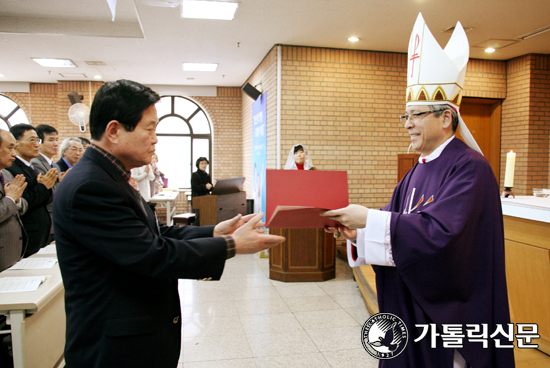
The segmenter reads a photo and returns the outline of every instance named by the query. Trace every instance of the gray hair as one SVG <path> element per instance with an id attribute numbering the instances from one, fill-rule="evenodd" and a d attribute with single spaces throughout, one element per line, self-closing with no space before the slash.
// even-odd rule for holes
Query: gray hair
<path id="1" fill-rule="evenodd" d="M 449 110 L 451 111 L 452 117 L 452 126 L 453 132 L 456 132 L 458 125 L 459 121 L 458 114 L 457 110 L 454 108 L 449 104 L 442 104 L 438 105 L 429 105 L 430 110 L 433 111 L 435 116 L 437 117 L 441 116 L 444 111 Z"/>
<path id="2" fill-rule="evenodd" d="M 60 146 L 59 150 L 59 154 L 62 158 L 64 155 L 64 151 L 69 147 L 70 141 L 75 141 L 81 144 L 82 144 L 81 140 L 78 138 L 74 137 L 71 137 L 64 139 Z"/>

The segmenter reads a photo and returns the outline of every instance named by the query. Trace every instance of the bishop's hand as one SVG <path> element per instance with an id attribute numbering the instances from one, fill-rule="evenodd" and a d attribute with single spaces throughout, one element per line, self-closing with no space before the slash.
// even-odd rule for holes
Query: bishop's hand
<path id="1" fill-rule="evenodd" d="M 369 208 L 358 205 L 350 205 L 346 207 L 341 209 L 328 211 L 320 215 L 328 217 L 332 220 L 339 222 L 347 228 L 352 230 L 366 227 L 366 221 Z"/>

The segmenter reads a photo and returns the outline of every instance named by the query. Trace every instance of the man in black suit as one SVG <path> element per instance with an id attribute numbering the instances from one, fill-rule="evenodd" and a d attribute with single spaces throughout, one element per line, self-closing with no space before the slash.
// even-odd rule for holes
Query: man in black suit
<path id="1" fill-rule="evenodd" d="M 60 146 L 59 153 L 61 157 L 56 163 L 61 172 L 65 172 L 72 168 L 80 159 L 84 151 L 83 146 L 80 139 L 75 137 L 71 137 L 63 140 Z"/>
<path id="2" fill-rule="evenodd" d="M 51 169 L 46 175 L 38 174 L 31 165 L 30 161 L 39 155 L 40 141 L 35 129 L 32 125 L 26 124 L 18 124 L 9 129 L 17 141 L 16 151 L 17 157 L 11 166 L 7 169 L 14 177 L 21 174 L 25 176 L 26 181 L 28 184 L 22 196 L 27 201 L 28 207 L 27 211 L 21 218 L 23 224 L 28 238 L 28 243 L 24 256 L 27 257 L 35 253 L 42 247 L 46 245 L 49 237 L 51 221 L 46 205 L 51 201 L 52 195 L 52 189 L 57 177 L 57 169 Z"/>
<path id="3" fill-rule="evenodd" d="M 155 104 L 161 98 L 149 88 L 132 81 L 121 80 L 104 84 L 95 96 L 90 115 L 90 126 L 92 142 L 79 162 L 66 176 L 57 191 L 54 200 L 53 212 L 58 258 L 65 288 L 66 328 L 65 363 L 67 368 L 142 367 L 175 368 L 178 364 L 181 342 L 181 315 L 177 278 L 218 280 L 221 276 L 226 260 L 238 253 L 255 253 L 284 241 L 283 237 L 262 234 L 256 230 L 263 215 L 238 216 L 215 226 L 193 227 L 161 226 L 147 204 L 129 182 L 131 169 L 149 164 L 157 142 L 155 130 L 158 119 Z"/>

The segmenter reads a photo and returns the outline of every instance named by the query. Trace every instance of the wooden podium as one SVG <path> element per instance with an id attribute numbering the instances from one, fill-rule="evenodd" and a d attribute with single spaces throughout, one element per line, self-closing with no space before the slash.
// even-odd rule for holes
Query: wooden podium
<path id="1" fill-rule="evenodd" d="M 312 282 L 323 281 L 335 278 L 335 240 L 333 234 L 327 233 L 322 229 L 311 228 L 313 229 L 270 229 L 271 234 L 284 236 L 286 241 L 270 249 L 269 263 L 270 265 L 270 278 L 275 280 L 287 282 Z"/>
<path id="2" fill-rule="evenodd" d="M 246 192 L 241 192 L 218 195 L 210 195 L 194 197 L 192 201 L 192 208 L 200 210 L 200 225 L 215 225 L 222 221 L 232 218 L 238 214 L 246 215 L 247 211 L 246 198 Z"/>

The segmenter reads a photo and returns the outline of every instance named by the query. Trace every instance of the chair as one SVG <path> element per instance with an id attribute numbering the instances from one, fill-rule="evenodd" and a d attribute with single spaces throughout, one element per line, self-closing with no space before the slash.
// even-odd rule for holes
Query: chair
<path id="1" fill-rule="evenodd" d="M 184 214 L 179 214 L 172 217 L 174 223 L 176 224 L 185 225 L 189 225 L 194 221 L 196 217 L 196 213 L 182 213 Z"/>

